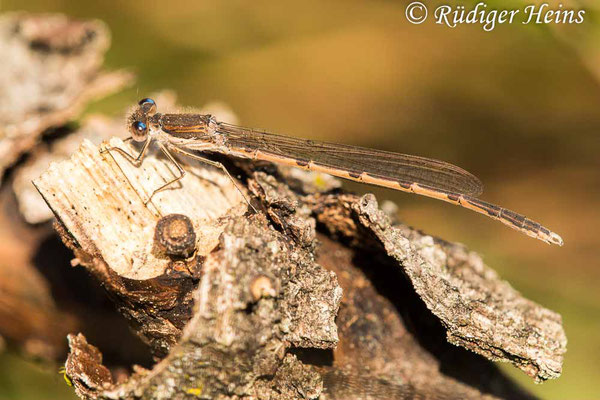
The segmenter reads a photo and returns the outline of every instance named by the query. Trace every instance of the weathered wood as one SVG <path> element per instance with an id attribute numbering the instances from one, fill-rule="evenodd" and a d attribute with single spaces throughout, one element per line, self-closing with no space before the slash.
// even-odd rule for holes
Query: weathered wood
<path id="1" fill-rule="evenodd" d="M 185 179 L 177 197 L 172 194 L 158 194 L 155 199 L 157 209 L 177 207 L 197 224 L 197 255 L 187 262 L 194 264 L 201 263 L 201 278 L 194 291 L 195 311 L 193 315 L 179 304 L 164 304 L 165 293 L 172 288 L 181 296 L 192 292 L 192 287 L 175 286 L 176 282 L 192 278 L 180 269 L 173 273 L 167 257 L 158 276 L 151 276 L 159 269 L 159 257 L 154 265 L 147 263 L 139 266 L 135 280 L 122 277 L 131 270 L 125 268 L 120 275 L 109 266 L 101 248 L 114 248 L 115 243 L 97 234 L 94 241 L 79 239 L 96 225 L 105 223 L 107 216 L 93 214 L 104 203 L 110 213 L 135 214 L 146 212 L 141 198 L 124 194 L 114 198 L 128 204 L 128 209 L 109 206 L 101 192 L 94 200 L 86 189 L 80 196 L 77 184 L 61 184 L 59 190 L 54 184 L 64 166 L 71 169 L 69 175 L 78 181 L 78 173 L 89 174 L 93 167 L 91 162 L 76 172 L 79 155 L 75 155 L 72 160 L 52 167 L 36 184 L 58 215 L 66 210 L 76 216 L 82 208 L 76 204 L 80 198 L 91 212 L 79 226 L 77 217 L 63 218 L 64 235 L 73 235 L 77 242 L 74 246 L 81 262 L 100 278 L 116 300 L 118 306 L 134 323 L 134 327 L 146 339 L 151 335 L 148 330 L 150 324 L 154 338 L 160 335 L 162 342 L 148 341 L 158 356 L 168 355 L 150 373 L 108 390 L 103 396 L 125 398 L 135 395 L 150 398 L 174 398 L 200 390 L 208 398 L 222 398 L 229 393 L 241 396 L 253 392 L 276 393 L 291 380 L 300 379 L 291 375 L 277 376 L 280 368 L 290 363 L 298 365 L 293 371 L 312 374 L 315 388 L 302 388 L 308 392 L 319 393 L 320 381 L 316 372 L 301 366 L 290 354 L 284 361 L 285 350 L 291 346 L 331 348 L 338 342 L 334 319 L 341 293 L 334 276 L 315 264 L 313 254 L 303 246 L 297 246 L 284 235 L 271 227 L 262 215 L 250 217 L 242 215 L 247 206 L 231 182 L 217 171 L 197 169 L 203 180 L 194 175 L 195 184 Z M 171 338 L 174 332 L 169 329 L 182 314 L 191 318 L 183 330 L 176 335 L 177 345 Z M 207 204 L 199 191 L 200 186 L 223 206 L 219 211 Z M 68 366 L 80 365 L 72 357 L 67 364 L 67 371 L 78 388 L 77 369 Z M 147 241 L 150 249 L 153 245 L 153 237 L 144 237 L 142 229 L 133 236 L 137 242 Z M 163 160 L 149 159 L 147 168 L 154 170 L 164 167 Z M 83 144 L 80 153 L 93 157 L 88 144 Z M 209 229 L 219 230 L 218 242 L 214 243 Z M 254 288 L 258 281 L 271 288 L 258 291 Z M 100 157 L 95 162 L 110 164 L 114 160 Z M 206 252 L 203 240 L 211 244 Z M 104 186 L 101 178 L 96 177 L 99 186 Z M 150 217 L 155 223 L 157 218 L 150 213 Z M 83 384 L 78 393 L 84 393 Z"/>
<path id="2" fill-rule="evenodd" d="M 9 186 L 13 176 L 6 176 L 5 171 L 40 142 L 41 135 L 62 131 L 61 126 L 77 115 L 90 100 L 109 94 L 121 88 L 132 80 L 132 74 L 123 71 L 103 72 L 101 68 L 104 55 L 109 43 L 109 34 L 104 24 L 98 21 L 77 21 L 61 15 L 29 15 L 22 12 L 0 15 L 0 52 L 2 56 L 0 67 L 0 176 L 4 185 L 0 190 L 1 219 L 0 240 L 2 244 L 0 253 L 0 333 L 11 347 L 16 347 L 26 355 L 52 360 L 61 358 L 66 350 L 64 335 L 74 329 L 80 329 L 86 324 L 74 314 L 74 308 L 62 309 L 61 299 L 56 298 L 56 282 L 49 282 L 41 269 L 53 260 L 39 260 L 38 253 L 44 251 L 54 234 L 45 226 L 28 226 L 20 220 Z M 38 202 L 36 207 L 29 208 L 30 214 L 48 214 L 48 208 L 39 202 L 39 195 L 28 180 L 22 187 L 30 190 L 23 196 Z M 35 218 L 30 222 L 41 222 Z"/>
<path id="3" fill-rule="evenodd" d="M 404 226 L 392 226 L 387 216 L 379 208 L 373 195 L 367 195 L 360 198 L 353 196 L 319 196 L 314 197 L 314 208 L 318 221 L 324 224 L 330 233 L 340 235 L 367 251 L 372 244 L 365 241 L 365 236 L 369 236 L 382 246 L 386 255 L 394 259 L 396 263 L 409 278 L 415 290 L 428 308 L 444 324 L 449 342 L 466 348 L 492 360 L 510 362 L 538 381 L 557 378 L 562 370 L 563 355 L 566 350 L 566 338 L 559 315 L 523 297 L 506 282 L 501 280 L 495 272 L 484 264 L 480 256 L 461 245 L 453 244 L 434 238 Z"/>
<path id="4" fill-rule="evenodd" d="M 81 380 L 78 363 L 90 361 L 71 353 L 66 370 L 80 394 L 92 398 L 252 398 L 364 398 L 369 395 L 442 398 L 529 397 L 482 358 L 451 346 L 443 338 L 491 359 L 512 362 L 538 380 L 554 378 L 559 374 L 566 342 L 559 316 L 523 298 L 464 247 L 437 240 L 398 224 L 392 225 L 371 194 L 361 198 L 338 191 L 315 193 L 312 174 L 297 174 L 287 183 L 288 170 L 253 171 L 252 164 L 240 161 L 236 166 L 250 175 L 240 183 L 260 213 L 254 216 L 232 182 L 222 172 L 190 162 L 181 186 L 157 194 L 146 208 L 144 202 L 152 191 L 172 176 L 173 168 L 152 153 L 137 169 L 116 152 L 102 155 L 99 148 L 85 142 L 70 160 L 54 164 L 34 183 L 60 221 L 62 239 L 74 249 L 79 262 L 102 282 L 117 307 L 160 360 L 151 371 L 139 371 L 123 383 L 104 382 L 90 393 Z M 161 216 L 173 213 L 185 214 L 192 220 L 197 237 L 197 254 L 183 261 L 162 254 L 154 242 L 154 227 Z M 334 322 L 341 293 L 336 276 L 345 292 L 336 327 Z M 134 151 L 131 147 L 114 138 L 110 143 Z"/>

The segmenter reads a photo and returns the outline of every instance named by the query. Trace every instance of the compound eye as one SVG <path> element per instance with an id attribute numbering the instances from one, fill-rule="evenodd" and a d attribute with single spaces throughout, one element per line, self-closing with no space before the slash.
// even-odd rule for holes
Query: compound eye
<path id="1" fill-rule="evenodd" d="M 147 136 L 147 126 L 144 122 L 140 121 L 137 121 L 133 122 L 130 129 L 133 140 L 140 142 L 145 141 Z"/>
<path id="2" fill-rule="evenodd" d="M 154 100 L 150 98 L 145 98 L 141 100 L 138 103 L 143 112 L 148 113 L 154 113 L 156 110 L 156 104 Z"/>
<path id="3" fill-rule="evenodd" d="M 140 100 L 138 104 L 141 106 L 141 105 L 148 104 L 155 104 L 155 101 L 153 99 L 149 98 L 145 98 L 141 100 Z"/>

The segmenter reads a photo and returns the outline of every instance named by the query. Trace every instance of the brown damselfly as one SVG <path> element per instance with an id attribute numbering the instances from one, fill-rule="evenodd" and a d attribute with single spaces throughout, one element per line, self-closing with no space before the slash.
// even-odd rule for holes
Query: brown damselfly
<path id="1" fill-rule="evenodd" d="M 526 217 L 504 208 L 482 201 L 476 197 L 482 193 L 482 184 L 476 177 L 461 168 L 445 162 L 421 157 L 346 145 L 314 141 L 275 134 L 216 121 L 211 115 L 199 114 L 162 114 L 157 112 L 156 103 L 147 98 L 140 101 L 138 106 L 127 119 L 132 140 L 143 143 L 140 153 L 135 157 L 119 148 L 111 148 L 103 151 L 116 150 L 135 164 L 140 164 L 150 144 L 155 139 L 164 154 L 177 167 L 179 175 L 154 191 L 147 202 L 158 192 L 181 179 L 186 173 L 170 152 L 176 152 L 220 168 L 233 180 L 224 166 L 220 163 L 202 156 L 196 152 L 213 152 L 231 156 L 271 162 L 329 174 L 337 177 L 425 196 L 448 202 L 486 215 L 530 236 L 552 244 L 562 245 L 563 241 L 560 236 Z"/>

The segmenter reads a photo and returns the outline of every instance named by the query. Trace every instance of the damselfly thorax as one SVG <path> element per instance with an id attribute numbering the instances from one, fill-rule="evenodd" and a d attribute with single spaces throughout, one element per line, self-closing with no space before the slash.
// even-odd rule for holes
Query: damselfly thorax
<path id="1" fill-rule="evenodd" d="M 207 151 L 232 156 L 271 162 L 329 174 L 337 177 L 430 197 L 447 202 L 484 214 L 528 235 L 548 243 L 563 245 L 561 237 L 538 223 L 520 214 L 478 199 L 483 190 L 482 184 L 475 176 L 459 167 L 439 160 L 347 145 L 315 141 L 280 135 L 216 121 L 212 116 L 203 114 L 162 114 L 157 112 L 156 103 L 151 99 L 143 99 L 127 120 L 132 140 L 144 143 L 140 152 L 135 158 L 120 148 L 106 149 L 118 151 L 135 164 L 139 164 L 143 158 L 151 141 L 156 140 L 160 148 L 171 162 L 178 168 L 179 175 L 154 191 L 146 203 L 150 201 L 155 194 L 181 179 L 186 173 L 170 152 L 176 152 L 201 161 L 221 169 L 236 183 L 221 163 L 203 157 L 199 152 Z"/>

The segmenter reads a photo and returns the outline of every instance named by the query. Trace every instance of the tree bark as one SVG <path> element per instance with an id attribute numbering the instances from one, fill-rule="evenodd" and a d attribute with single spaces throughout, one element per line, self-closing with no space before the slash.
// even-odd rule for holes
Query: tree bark
<path id="1" fill-rule="evenodd" d="M 34 183 L 58 219 L 57 227 L 65 243 L 74 250 L 76 260 L 101 282 L 118 309 L 150 349 L 157 362 L 150 371 L 141 369 L 118 384 L 104 371 L 99 353 L 81 334 L 69 336 L 71 351 L 65 368 L 79 395 L 88 398 L 340 399 L 359 398 L 531 398 L 481 357 L 448 344 L 458 345 L 491 360 L 511 362 L 538 381 L 559 377 L 566 340 L 558 315 L 524 298 L 481 261 L 479 255 L 394 222 L 380 209 L 373 195 L 357 196 L 339 190 L 334 180 L 322 181 L 313 174 L 237 160 L 222 160 L 240 181 L 233 183 L 222 172 L 185 159 L 187 173 L 180 185 L 156 194 L 148 205 L 143 205 L 151 193 L 173 175 L 169 161 L 150 154 L 138 168 L 114 151 L 102 155 L 99 148 L 86 141 L 69 160 L 54 164 Z M 174 213 L 188 216 L 196 236 L 194 254 L 186 258 L 169 254 L 157 242 L 156 223 Z M 134 147 L 114 138 L 109 143 L 135 153 Z M 251 198 L 255 213 L 245 201 Z"/>

